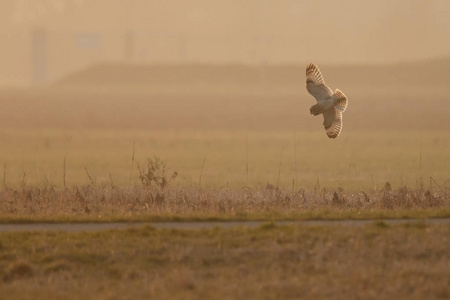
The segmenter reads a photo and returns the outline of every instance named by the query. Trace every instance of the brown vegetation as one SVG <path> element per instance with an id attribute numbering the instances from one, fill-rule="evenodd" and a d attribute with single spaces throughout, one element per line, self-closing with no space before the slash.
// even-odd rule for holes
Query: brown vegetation
<path id="1" fill-rule="evenodd" d="M 282 190 L 270 185 L 265 188 L 220 189 L 178 188 L 173 187 L 163 188 L 147 186 L 124 187 L 87 185 L 70 187 L 63 189 L 58 189 L 48 186 L 42 188 L 26 187 L 20 189 L 4 188 L 0 193 L 0 215 L 32 218 L 38 217 L 47 218 L 58 216 L 64 216 L 73 218 L 86 217 L 93 219 L 104 218 L 137 217 L 188 218 L 214 218 L 237 219 L 249 217 L 266 219 L 271 218 L 294 218 L 303 213 L 328 210 L 336 211 L 371 212 L 404 210 L 408 209 L 419 210 L 432 208 L 449 210 L 450 202 L 447 192 L 443 190 L 409 189 L 405 187 L 395 190 L 384 189 L 379 191 L 346 192 L 342 189 L 332 190 L 304 190 L 294 191 Z"/>
<path id="2" fill-rule="evenodd" d="M 381 223 L 362 227 L 305 227 L 293 226 L 279 227 L 267 224 L 255 229 L 246 228 L 199 230 L 156 230 L 150 227 L 146 228 L 92 233 L 64 233 L 60 232 L 34 233 L 0 233 L 0 299 L 5 294 L 10 299 L 192 299 L 413 299 L 448 299 L 450 295 L 449 275 L 450 265 L 450 226 L 427 226 L 423 224 L 403 226 L 389 226 Z"/>

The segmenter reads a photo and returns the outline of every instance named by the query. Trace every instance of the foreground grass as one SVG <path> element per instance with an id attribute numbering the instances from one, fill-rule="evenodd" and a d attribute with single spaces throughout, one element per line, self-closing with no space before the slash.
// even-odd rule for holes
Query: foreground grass
<path id="1" fill-rule="evenodd" d="M 341 189 L 333 190 L 292 191 L 279 189 L 272 186 L 256 189 L 224 189 L 208 190 L 196 188 L 176 188 L 110 187 L 90 186 L 77 186 L 59 190 L 49 186 L 41 188 L 33 187 L 17 189 L 5 188 L 0 191 L 0 223 L 39 222 L 88 222 L 135 221 L 168 221 L 249 220 L 288 220 L 311 219 L 369 219 L 392 218 L 439 218 L 450 217 L 450 200 L 445 190 L 409 189 L 405 187 L 392 191 L 389 186 L 379 191 L 358 192 L 346 191 Z"/>
<path id="2" fill-rule="evenodd" d="M 450 265 L 450 226 L 426 226 L 422 224 L 403 226 L 388 226 L 381 223 L 364 227 L 305 227 L 291 226 L 279 227 L 269 224 L 253 229 L 246 228 L 199 230 L 168 230 L 148 228 L 87 233 L 0 233 L 0 295 L 7 295 L 10 299 L 233 299 L 448 299 L 450 295 L 449 275 Z"/>

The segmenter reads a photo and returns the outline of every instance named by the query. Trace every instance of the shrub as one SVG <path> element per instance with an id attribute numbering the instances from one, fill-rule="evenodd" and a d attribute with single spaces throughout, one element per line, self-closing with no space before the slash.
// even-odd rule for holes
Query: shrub
<path id="1" fill-rule="evenodd" d="M 169 178 L 166 172 L 166 164 L 160 158 L 155 156 L 153 159 L 148 159 L 146 166 L 142 167 L 138 165 L 139 174 L 139 178 L 144 187 L 150 187 L 154 186 L 162 189 L 167 187 L 171 182 L 175 180 L 178 174 L 175 170 Z"/>

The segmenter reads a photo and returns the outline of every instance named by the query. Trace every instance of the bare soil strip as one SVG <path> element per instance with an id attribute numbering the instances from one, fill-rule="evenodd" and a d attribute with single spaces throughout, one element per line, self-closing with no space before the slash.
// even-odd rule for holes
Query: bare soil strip
<path id="1" fill-rule="evenodd" d="M 226 228 L 241 227 L 253 228 L 272 222 L 266 221 L 238 221 L 222 222 L 218 221 L 216 222 L 132 222 L 128 223 L 122 222 L 100 223 L 61 223 L 5 224 L 0 224 L 0 232 L 46 231 L 54 231 L 77 232 L 87 231 L 92 232 L 96 231 L 139 228 L 146 226 L 150 226 L 154 228 L 169 229 L 188 229 L 193 230 L 219 228 L 228 229 Z M 441 218 L 437 219 L 396 219 L 374 220 L 314 220 L 292 221 L 279 221 L 272 223 L 279 226 L 287 225 L 310 226 L 348 226 L 353 227 L 362 226 L 370 224 L 383 223 L 387 225 L 415 224 L 422 223 L 425 225 L 446 225 L 450 224 L 450 218 Z"/>

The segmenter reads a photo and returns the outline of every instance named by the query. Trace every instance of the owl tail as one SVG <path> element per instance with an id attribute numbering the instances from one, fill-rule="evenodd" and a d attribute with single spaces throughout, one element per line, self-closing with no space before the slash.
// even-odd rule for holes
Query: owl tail
<path id="1" fill-rule="evenodd" d="M 343 92 L 338 89 L 337 88 L 333 96 L 335 106 L 334 104 L 334 108 L 343 113 L 346 109 L 348 104 L 348 102 L 347 98 Z"/>

